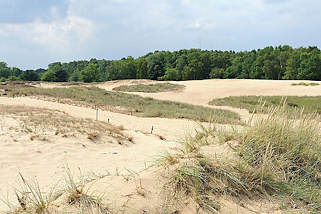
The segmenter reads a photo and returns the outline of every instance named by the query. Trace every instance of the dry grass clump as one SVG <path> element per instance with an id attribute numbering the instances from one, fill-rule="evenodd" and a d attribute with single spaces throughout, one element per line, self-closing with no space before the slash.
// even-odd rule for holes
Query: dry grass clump
<path id="1" fill-rule="evenodd" d="M 40 96 L 51 97 L 63 103 L 65 99 L 68 102 L 72 101 L 78 104 L 86 104 L 109 110 L 138 116 L 147 117 L 183 118 L 201 121 L 209 121 L 209 117 L 206 115 L 211 115 L 215 119 L 217 123 L 230 124 L 238 124 L 242 123 L 238 114 L 231 111 L 216 109 L 182 103 L 169 101 L 163 101 L 150 98 L 146 98 L 136 95 L 104 90 L 96 87 L 79 87 L 57 88 L 37 88 L 25 88 L 13 90 L 10 92 L 9 96 L 21 96 L 21 94 L 29 96 Z"/>
<path id="2" fill-rule="evenodd" d="M 117 87 L 113 88 L 114 91 L 131 92 L 135 92 L 154 93 L 165 92 L 172 91 L 176 91 L 181 90 L 185 88 L 185 86 L 177 84 L 167 83 L 158 83 L 154 84 L 144 84 L 128 85 L 124 85 Z"/>
<path id="3" fill-rule="evenodd" d="M 93 141 L 99 137 L 99 133 L 97 132 L 91 132 L 90 134 L 89 132 L 87 138 Z"/>
<path id="4" fill-rule="evenodd" d="M 81 178 L 79 182 L 77 184 L 72 174 L 68 168 L 67 172 L 66 183 L 66 195 L 67 193 L 66 202 L 70 205 L 75 206 L 80 210 L 85 213 L 94 213 L 105 214 L 110 213 L 110 212 L 106 206 L 101 202 L 101 197 L 99 196 L 95 196 L 92 192 L 91 194 L 88 187 L 88 181 L 87 183 L 85 179 Z"/>
<path id="5" fill-rule="evenodd" d="M 241 161 L 237 161 L 231 158 L 203 155 L 198 148 L 190 153 L 175 155 L 168 155 L 163 160 L 170 166 L 169 181 L 166 190 L 171 200 L 176 201 L 183 194 L 194 201 L 198 205 L 197 209 L 217 213 L 221 207 L 219 201 L 220 197 L 226 195 L 237 198 L 250 199 L 254 199 L 261 198 L 265 195 L 271 195 L 280 190 L 279 184 L 272 179 L 273 177 L 269 174 L 262 175 L 261 172 L 250 166 L 245 162 Z"/>
<path id="6" fill-rule="evenodd" d="M 241 159 L 245 161 L 251 166 L 262 172 L 268 173 L 274 176 L 274 180 L 282 185 L 279 193 L 284 194 L 293 199 L 302 201 L 307 208 L 312 210 L 321 211 L 321 132 L 320 123 L 321 119 L 318 114 L 303 114 L 302 111 L 297 111 L 293 119 L 294 112 L 284 105 L 276 108 L 271 108 L 268 112 L 268 117 L 257 118 L 249 128 L 245 130 L 241 138 L 238 140 L 239 144 L 237 151 Z"/>
<path id="7" fill-rule="evenodd" d="M 180 153 L 169 155 L 163 160 L 170 169 L 169 193 L 174 197 L 182 193 L 186 196 L 192 198 L 202 209 L 215 212 L 220 209 L 219 200 L 220 196 L 225 195 L 235 198 L 244 198 L 253 199 L 264 198 L 268 199 L 273 198 L 278 199 L 282 202 L 290 202 L 283 207 L 288 210 L 294 208 L 302 211 L 321 212 L 321 138 L 320 117 L 316 114 L 304 114 L 300 111 L 294 112 L 285 105 L 274 108 L 270 108 L 267 116 L 259 116 L 248 122 L 247 127 L 238 132 L 232 130 L 227 141 L 231 138 L 237 143 L 231 148 L 235 153 L 230 157 L 214 154 L 202 154 L 202 147 L 218 141 L 221 129 L 211 127 L 198 132 L 195 137 L 189 137 Z M 212 141 L 203 141 L 211 137 Z M 293 201 L 296 206 L 292 207 Z"/>
<path id="8" fill-rule="evenodd" d="M 318 83 L 312 82 L 308 83 L 304 82 L 300 82 L 298 83 L 292 83 L 291 86 L 316 86 L 320 84 Z"/>
<path id="9" fill-rule="evenodd" d="M 292 180 L 298 177 L 302 177 L 311 181 L 321 181 L 321 140 L 320 116 L 315 114 L 305 115 L 301 112 L 297 112 L 297 117 L 292 119 L 294 113 L 283 106 L 281 106 L 276 108 L 270 109 L 267 118 L 259 118 L 255 120 L 253 124 L 243 135 L 239 141 L 240 145 L 238 151 L 242 158 L 252 165 L 267 165 L 272 168 L 276 172 L 280 172 L 280 174 L 284 180 Z"/>
<path id="10" fill-rule="evenodd" d="M 17 206 L 7 200 L 2 200 L 9 208 L 8 214 L 18 214 L 23 213 L 27 214 L 32 213 L 42 214 L 57 213 L 77 213 L 108 214 L 112 212 L 101 202 L 101 197 L 97 196 L 89 191 L 90 187 L 89 184 L 93 181 L 88 181 L 82 177 L 81 177 L 79 182 L 76 182 L 68 167 L 66 173 L 66 177 L 63 189 L 61 186 L 59 191 L 57 185 L 48 192 L 42 190 L 37 180 L 31 181 L 26 179 L 23 175 L 19 174 L 21 182 L 20 186 L 15 191 L 17 202 Z"/>
<path id="11" fill-rule="evenodd" d="M 50 213 L 53 202 L 59 198 L 62 194 L 61 192 L 55 191 L 55 188 L 52 188 L 49 192 L 45 192 L 41 189 L 39 184 L 37 180 L 29 181 L 21 174 L 19 174 L 20 180 L 20 187 L 17 189 L 15 191 L 16 198 L 18 203 L 18 208 L 8 201 L 1 200 L 6 204 L 10 210 L 10 211 L 6 213 L 12 213 L 16 214 L 21 213 L 35 213 L 39 214 Z"/>

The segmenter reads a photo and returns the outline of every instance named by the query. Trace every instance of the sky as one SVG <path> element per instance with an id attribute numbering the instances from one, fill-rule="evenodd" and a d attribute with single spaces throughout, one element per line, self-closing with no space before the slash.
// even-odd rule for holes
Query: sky
<path id="1" fill-rule="evenodd" d="M 212 50 L 233 50 L 238 51 L 262 48 L 267 46 L 290 45 L 294 47 L 309 46 L 316 46 L 321 47 L 321 25 L 320 0 L 0 0 L 0 61 L 5 61 L 10 66 L 14 66 L 24 69 L 46 68 L 49 63 L 58 61 L 65 62 L 92 58 L 101 59 L 118 59 L 129 56 L 138 57 L 157 50 L 167 50 L 172 51 L 182 49 L 198 48 Z"/>

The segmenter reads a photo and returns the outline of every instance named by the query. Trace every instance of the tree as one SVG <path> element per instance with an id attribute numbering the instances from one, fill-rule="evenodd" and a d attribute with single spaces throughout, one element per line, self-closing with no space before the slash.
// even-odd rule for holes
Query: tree
<path id="1" fill-rule="evenodd" d="M 185 66 L 182 72 L 182 80 L 191 80 L 193 77 L 193 72 L 192 68 L 188 67 L 190 66 Z"/>
<path id="2" fill-rule="evenodd" d="M 67 82 L 68 78 L 68 74 L 66 70 L 64 70 L 61 63 L 60 62 L 57 62 L 49 64 L 48 69 L 49 67 L 48 71 L 53 73 L 55 77 L 54 80 L 47 80 L 50 81 L 63 82 Z"/>
<path id="3" fill-rule="evenodd" d="M 23 71 L 20 69 L 16 67 L 12 67 L 11 70 L 11 76 L 19 77 L 22 73 Z M 38 73 L 37 70 L 36 72 Z"/>
<path id="4" fill-rule="evenodd" d="M 7 78 L 11 75 L 10 69 L 5 62 L 0 62 L 0 77 Z"/>
<path id="5" fill-rule="evenodd" d="M 25 70 L 27 71 L 23 71 L 20 76 L 20 79 L 27 81 L 38 81 L 40 80 L 40 76 L 36 71 L 32 70 Z"/>
<path id="6" fill-rule="evenodd" d="M 149 75 L 148 76 L 148 72 L 147 61 L 143 58 L 139 58 L 141 59 L 138 59 L 137 71 L 136 78 L 141 79 L 147 79 Z"/>
<path id="7" fill-rule="evenodd" d="M 111 80 L 124 79 L 121 76 L 122 62 L 120 61 L 115 61 L 117 60 L 113 61 L 112 61 L 108 67 L 106 67 L 106 78 L 107 80 Z"/>
<path id="8" fill-rule="evenodd" d="M 46 72 L 42 74 L 41 79 L 41 81 L 54 82 L 56 81 L 56 76 L 54 71 L 53 70 L 50 70 L 46 71 Z"/>
<path id="9" fill-rule="evenodd" d="M 69 78 L 69 81 L 74 82 L 82 81 L 81 80 L 81 72 L 77 70 L 74 72 L 73 72 Z"/>
<path id="10" fill-rule="evenodd" d="M 224 75 L 225 72 L 223 68 L 213 68 L 211 71 L 210 75 L 208 76 L 213 79 L 218 79 L 216 78 L 221 79 L 225 76 Z"/>
<path id="11" fill-rule="evenodd" d="M 300 66 L 298 70 L 298 79 L 318 80 L 321 80 L 321 60 L 320 53 L 317 52 L 319 51 L 313 51 L 310 53 L 305 53 L 301 56 L 302 58 L 302 62 L 301 60 Z"/>
<path id="12" fill-rule="evenodd" d="M 97 82 L 101 81 L 101 75 L 98 70 L 96 65 L 93 63 L 89 63 L 81 72 L 81 80 L 85 82 Z"/>
<path id="13" fill-rule="evenodd" d="M 177 69 L 173 68 L 167 68 L 165 72 L 165 75 L 161 77 L 157 78 L 160 80 L 172 80 L 176 81 L 180 80 L 180 78 L 179 71 Z"/>
<path id="14" fill-rule="evenodd" d="M 298 70 L 300 66 L 300 53 L 296 51 L 287 59 L 286 66 L 286 70 L 284 74 L 283 79 L 292 80 L 296 80 L 298 75 Z"/>
<path id="15" fill-rule="evenodd" d="M 152 55 L 151 55 L 146 59 L 148 63 L 148 70 L 149 78 L 153 80 L 157 80 L 157 78 L 163 76 L 165 73 L 165 66 L 166 62 L 165 57 L 166 53 L 164 52 L 157 52 Z"/>

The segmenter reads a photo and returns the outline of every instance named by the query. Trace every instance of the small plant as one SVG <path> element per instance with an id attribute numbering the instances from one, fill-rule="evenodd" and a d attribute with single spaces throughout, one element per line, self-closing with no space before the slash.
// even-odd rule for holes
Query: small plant
<path id="1" fill-rule="evenodd" d="M 26 180 L 20 172 L 19 174 L 21 181 L 21 188 L 20 190 L 16 190 L 16 196 L 19 204 L 22 211 L 31 212 L 42 214 L 43 213 L 47 213 L 52 202 L 54 201 L 61 196 L 61 193 L 56 193 L 54 192 L 54 188 L 47 194 L 43 193 L 37 181 L 31 182 Z"/>
<path id="2" fill-rule="evenodd" d="M 101 203 L 101 197 L 93 196 L 93 194 L 89 193 L 89 188 L 87 188 L 88 183 L 83 179 L 81 177 L 80 182 L 77 183 L 74 178 L 69 168 L 67 168 L 66 186 L 67 196 L 67 203 L 70 205 L 76 206 L 80 208 L 84 211 L 84 210 L 89 211 L 95 213 L 105 214 L 110 213 L 108 209 Z"/>

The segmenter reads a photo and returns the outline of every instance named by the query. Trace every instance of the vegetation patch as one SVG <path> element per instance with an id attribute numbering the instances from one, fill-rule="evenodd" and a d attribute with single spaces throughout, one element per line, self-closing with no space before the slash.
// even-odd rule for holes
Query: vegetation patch
<path id="1" fill-rule="evenodd" d="M 317 213 L 321 211 L 321 137 L 320 116 L 316 114 L 304 114 L 299 110 L 295 112 L 284 104 L 284 106 L 272 107 L 268 109 L 268 116 L 258 116 L 253 121 L 249 121 L 246 127 L 238 132 L 231 131 L 232 141 L 226 140 L 234 154 L 228 156 L 213 154 L 212 156 L 201 151 L 206 140 L 206 145 L 216 144 L 222 131 L 212 126 L 196 136 L 188 138 L 180 152 L 165 158 L 163 160 L 171 170 L 168 189 L 176 193 L 171 195 L 177 200 L 175 196 L 182 194 L 194 200 L 200 209 L 216 212 L 220 209 L 219 197 L 224 195 L 232 198 L 256 200 L 261 199 L 274 199 L 280 202 L 280 209 Z M 292 118 L 295 113 L 295 120 Z"/>
<path id="2" fill-rule="evenodd" d="M 57 185 L 49 189 L 49 191 L 45 191 L 40 186 L 37 180 L 26 179 L 23 175 L 19 173 L 20 183 L 19 187 L 15 189 L 15 193 L 18 204 L 13 203 L 8 200 L 1 200 L 8 208 L 10 210 L 4 213 L 13 214 L 23 213 L 25 214 L 34 213 L 38 214 L 51 213 L 90 213 L 109 214 L 112 212 L 101 201 L 101 196 L 96 196 L 93 192 L 89 192 L 91 183 L 100 177 L 94 178 L 89 181 L 82 177 L 81 176 L 80 181 L 76 181 L 68 168 L 65 182 L 62 183 L 64 187 L 57 187 Z M 104 177 L 109 176 L 109 174 L 101 176 Z"/>
<path id="3" fill-rule="evenodd" d="M 95 140 L 102 136 L 107 136 L 119 142 L 131 142 L 132 138 L 126 135 L 120 127 L 114 126 L 110 124 L 105 122 L 88 119 L 80 119 L 72 117 L 64 112 L 40 108 L 21 106 L 10 106 L 0 105 L 0 115 L 11 115 L 19 119 L 22 123 L 23 132 L 28 133 L 35 134 L 30 137 L 31 141 L 35 139 L 46 141 L 46 136 L 42 136 L 38 133 L 50 133 L 64 137 L 75 137 L 80 134 L 81 135 L 87 135 L 89 140 Z"/>
<path id="4" fill-rule="evenodd" d="M 310 83 L 304 82 L 301 82 L 297 83 L 293 83 L 290 85 L 295 86 L 316 86 L 320 84 L 318 83 L 312 82 Z"/>
<path id="5" fill-rule="evenodd" d="M 13 89 L 8 96 L 20 96 L 24 95 L 29 96 L 35 96 L 40 95 L 50 97 L 57 99 L 68 99 L 74 101 L 86 103 L 92 105 L 98 106 L 101 108 L 111 107 L 115 109 L 124 108 L 129 113 L 137 116 L 148 117 L 183 118 L 200 121 L 212 121 L 225 124 L 241 124 L 240 116 L 236 113 L 226 110 L 221 110 L 176 102 L 158 100 L 150 98 L 144 98 L 140 96 L 124 93 L 107 91 L 96 87 L 80 87 L 58 88 L 49 89 L 32 87 L 30 88 Z"/>
<path id="6" fill-rule="evenodd" d="M 281 104 L 286 100 L 285 104 L 291 109 L 301 108 L 307 113 L 317 112 L 317 113 L 321 114 L 321 96 L 284 96 L 286 97 L 278 96 L 231 96 L 229 97 L 221 98 L 212 100 L 209 104 L 211 105 L 224 106 L 229 106 L 246 109 L 252 112 L 261 111 L 266 112 L 268 108 L 273 106 L 275 107 Z M 265 105 L 259 105 L 263 103 Z"/>
<path id="7" fill-rule="evenodd" d="M 129 85 L 125 85 L 117 87 L 113 89 L 114 91 L 131 92 L 135 92 L 154 93 L 162 92 L 175 91 L 182 90 L 185 86 L 177 84 L 167 83 L 158 83 L 154 84 L 143 84 Z"/>

